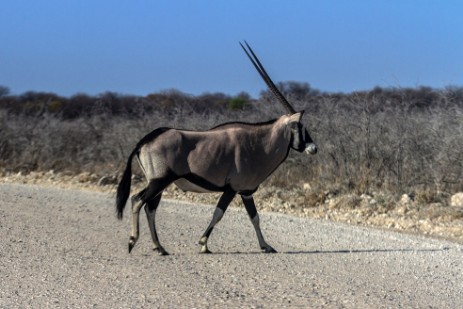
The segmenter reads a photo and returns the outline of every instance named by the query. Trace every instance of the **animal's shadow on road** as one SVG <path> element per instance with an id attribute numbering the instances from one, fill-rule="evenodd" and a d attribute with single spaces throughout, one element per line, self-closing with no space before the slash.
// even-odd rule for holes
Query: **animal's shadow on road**
<path id="1" fill-rule="evenodd" d="M 451 248 L 446 247 L 442 248 L 422 248 L 418 249 L 408 248 L 389 248 L 357 249 L 351 249 L 329 250 L 311 250 L 289 251 L 279 251 L 276 255 L 281 254 L 293 255 L 314 254 L 349 254 L 372 253 L 406 253 L 433 252 L 440 252 L 447 251 Z M 236 255 L 259 254 L 266 254 L 262 252 L 252 251 L 250 252 L 212 252 L 213 255 Z M 276 254 L 268 254 L 270 255 L 274 255 Z"/>
<path id="2" fill-rule="evenodd" d="M 420 249 L 406 248 L 376 249 L 358 249 L 324 250 L 302 251 L 290 251 L 280 252 L 283 254 L 345 254 L 368 253 L 391 253 L 395 252 L 397 253 L 420 252 L 440 252 L 450 250 L 446 247 L 444 248 L 427 248 L 429 249 L 424 248 Z"/>

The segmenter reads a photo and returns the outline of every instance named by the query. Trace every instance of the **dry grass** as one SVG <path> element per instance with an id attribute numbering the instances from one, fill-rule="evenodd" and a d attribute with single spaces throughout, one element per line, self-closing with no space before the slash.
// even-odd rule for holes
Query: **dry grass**
<path id="1" fill-rule="evenodd" d="M 309 94 L 301 95 L 286 94 L 298 110 L 306 110 L 305 123 L 319 147 L 319 153 L 313 157 L 291 152 L 288 159 L 262 186 L 257 194 L 270 210 L 370 225 L 392 227 L 418 231 L 432 230 L 435 226 L 448 225 L 454 235 L 463 234 L 461 209 L 449 207 L 450 195 L 463 191 L 463 97 L 443 91 L 429 93 L 417 99 L 406 92 L 395 92 L 388 94 L 375 90 L 367 93 L 344 95 Z M 55 99 L 44 104 L 28 99 L 24 106 L 25 110 L 0 107 L 0 175 L 11 177 L 19 172 L 26 176 L 34 173 L 58 175 L 61 180 L 79 175 L 83 183 L 95 183 L 103 177 L 117 179 L 125 166 L 127 156 L 138 140 L 151 130 L 161 126 L 178 127 L 190 129 L 206 129 L 223 122 L 239 120 L 253 122 L 268 120 L 281 114 L 281 109 L 263 95 L 260 100 L 233 110 L 228 109 L 223 96 L 204 96 L 204 102 L 178 93 L 154 95 L 140 102 L 127 99 L 111 106 L 111 98 L 106 95 L 92 107 L 93 112 L 78 113 L 86 104 L 74 105 Z M 170 196 L 215 203 L 214 198 L 186 196 L 171 189 Z M 403 194 L 410 196 L 411 201 L 405 205 L 400 202 Z M 206 109 L 207 104 L 213 104 L 215 99 L 220 103 L 212 109 Z M 66 106 L 66 113 L 58 112 Z M 47 107 L 36 109 L 37 104 Z"/>
<path id="2" fill-rule="evenodd" d="M 371 95 L 367 96 L 321 96 L 306 103 L 307 98 L 291 98 L 297 108 L 307 110 L 305 121 L 320 149 L 319 154 L 310 158 L 293 152 L 285 163 L 267 183 L 279 187 L 286 188 L 308 183 L 319 191 L 339 190 L 359 194 L 375 191 L 387 191 L 412 194 L 431 202 L 454 192 L 463 191 L 463 109 L 458 104 L 436 105 L 410 111 L 404 101 L 397 107 L 392 106 L 388 101 Z M 271 119 L 281 113 L 278 106 L 265 101 L 265 96 L 245 110 L 221 110 L 196 112 L 193 102 L 176 103 L 170 111 L 164 107 L 158 111 L 138 105 L 139 110 L 132 108 L 130 113 L 115 115 L 108 106 L 98 113 L 68 119 L 56 114 L 39 111 L 35 113 L 13 113 L 0 108 L 0 167 L 7 171 L 21 171 L 48 170 L 77 172 L 86 171 L 103 175 L 119 173 L 130 150 L 141 137 L 156 127 L 165 126 L 193 129 L 206 129 L 223 122 L 236 120 L 253 122 Z"/>

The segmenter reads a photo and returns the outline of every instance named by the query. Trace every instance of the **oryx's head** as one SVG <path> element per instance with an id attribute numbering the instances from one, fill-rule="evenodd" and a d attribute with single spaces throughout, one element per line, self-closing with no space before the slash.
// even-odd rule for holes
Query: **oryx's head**
<path id="1" fill-rule="evenodd" d="M 309 154 L 313 154 L 317 153 L 317 148 L 304 125 L 302 124 L 301 119 L 304 112 L 296 112 L 286 99 L 281 93 L 270 78 L 255 54 L 246 41 L 245 42 L 246 47 L 240 42 L 241 46 L 253 64 L 254 66 L 273 94 L 283 106 L 290 114 L 289 123 L 291 130 L 291 147 L 297 151 L 301 152 L 305 152 Z"/>
<path id="2" fill-rule="evenodd" d="M 291 129 L 291 148 L 292 148 L 299 152 L 305 152 L 309 154 L 317 154 L 317 148 L 304 125 L 302 124 L 301 119 L 304 112 L 300 112 L 294 114 L 290 116 L 288 124 Z"/>

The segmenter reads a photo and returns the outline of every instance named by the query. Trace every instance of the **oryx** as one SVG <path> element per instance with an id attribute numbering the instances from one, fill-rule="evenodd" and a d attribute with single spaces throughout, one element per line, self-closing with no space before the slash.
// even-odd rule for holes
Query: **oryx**
<path id="1" fill-rule="evenodd" d="M 124 208 L 130 194 L 132 158 L 136 157 L 148 183 L 145 189 L 132 196 L 132 227 L 128 247 L 130 253 L 139 237 L 139 212 L 144 205 L 155 250 L 164 255 L 168 254 L 161 245 L 157 236 L 155 216 L 163 190 L 172 183 L 182 190 L 196 192 L 223 192 L 216 206 L 211 222 L 200 239 L 201 253 L 210 253 L 206 243 L 214 227 L 221 219 L 228 206 L 236 194 L 240 195 L 256 232 L 260 248 L 267 253 L 276 252 L 263 238 L 259 224 L 259 218 L 253 198 L 253 194 L 264 180 L 286 159 L 291 148 L 297 151 L 312 154 L 317 153 L 317 148 L 301 121 L 303 112 L 296 112 L 273 83 L 249 45 L 245 42 L 247 49 L 239 43 L 271 91 L 285 108 L 288 114 L 264 123 L 248 123 L 236 122 L 223 124 L 206 131 L 190 131 L 164 127 L 156 129 L 141 139 L 129 156 L 126 168 L 118 187 L 116 204 L 118 219 L 122 218 Z"/>

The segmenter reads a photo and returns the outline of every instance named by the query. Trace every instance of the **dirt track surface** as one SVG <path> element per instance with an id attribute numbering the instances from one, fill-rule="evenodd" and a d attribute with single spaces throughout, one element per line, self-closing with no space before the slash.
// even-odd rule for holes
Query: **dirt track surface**
<path id="1" fill-rule="evenodd" d="M 114 198 L 108 194 L 85 191 L 57 189 L 26 185 L 2 184 L 0 188 L 0 231 L 2 238 L 0 249 L 0 308 L 220 308 L 224 307 L 267 308 L 295 307 L 310 308 L 463 308 L 463 246 L 445 241 L 276 214 L 261 214 L 261 226 L 267 240 L 280 254 L 260 254 L 253 228 L 243 209 L 229 209 L 212 234 L 208 245 L 215 255 L 198 255 L 199 246 L 195 245 L 212 217 L 213 207 L 168 201 L 162 202 L 158 212 L 158 230 L 161 242 L 171 255 L 162 258 L 151 251 L 151 242 L 144 212 L 141 217 L 141 237 L 131 255 L 127 253 L 129 226 L 129 212 L 127 207 L 123 222 L 115 219 Z"/>

